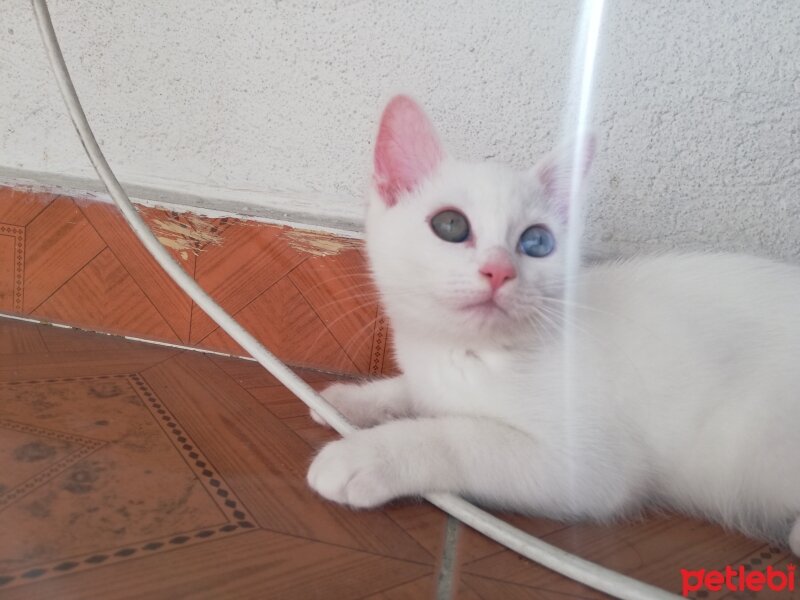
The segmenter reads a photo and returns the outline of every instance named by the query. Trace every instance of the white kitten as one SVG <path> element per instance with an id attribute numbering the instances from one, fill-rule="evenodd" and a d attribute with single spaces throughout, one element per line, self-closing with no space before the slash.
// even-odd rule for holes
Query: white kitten
<path id="1" fill-rule="evenodd" d="M 516 172 L 502 165 L 461 163 L 446 156 L 426 115 L 410 98 L 393 98 L 384 112 L 375 149 L 375 184 L 367 219 L 367 244 L 374 276 L 394 328 L 400 376 L 364 384 L 335 384 L 323 395 L 362 430 L 324 447 L 307 473 L 310 485 L 325 498 L 357 507 L 373 507 L 396 497 L 436 492 L 462 494 L 486 504 L 560 518 L 610 519 L 655 504 L 711 519 L 754 536 L 789 544 L 797 555 L 800 551 L 800 268 L 754 258 L 729 255 L 664 255 L 583 268 L 571 281 L 565 281 L 566 191 L 573 161 L 552 155 L 528 172 Z M 563 300 L 566 286 L 571 286 L 570 303 Z"/>

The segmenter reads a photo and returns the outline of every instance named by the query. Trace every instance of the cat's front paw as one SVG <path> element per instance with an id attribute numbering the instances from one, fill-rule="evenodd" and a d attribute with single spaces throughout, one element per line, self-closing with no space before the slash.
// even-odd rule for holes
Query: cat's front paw
<path id="1" fill-rule="evenodd" d="M 397 417 L 392 408 L 392 403 L 385 398 L 380 397 L 380 391 L 375 389 L 375 384 L 334 383 L 321 392 L 322 397 L 335 408 L 352 424 L 358 428 L 369 428 Z M 315 422 L 325 426 L 329 426 L 325 419 L 311 408 L 310 415 Z"/>
<path id="2" fill-rule="evenodd" d="M 321 396 L 344 416 L 355 425 L 359 426 L 354 417 L 352 407 L 359 399 L 360 385 L 349 383 L 334 383 L 320 392 Z M 330 426 L 328 422 L 318 413 L 310 408 L 310 417 L 317 423 L 324 426 Z"/>
<path id="3" fill-rule="evenodd" d="M 396 474 L 391 462 L 382 457 L 381 449 L 369 440 L 363 440 L 355 433 L 353 436 L 332 442 L 326 445 L 313 461 L 307 475 L 307 480 L 312 489 L 328 500 L 358 508 L 371 508 L 385 503 L 396 495 L 392 487 Z"/>

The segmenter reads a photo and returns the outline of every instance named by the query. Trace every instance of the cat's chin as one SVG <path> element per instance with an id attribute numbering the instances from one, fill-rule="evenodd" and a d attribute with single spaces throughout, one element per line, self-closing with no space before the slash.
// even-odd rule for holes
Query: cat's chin
<path id="1" fill-rule="evenodd" d="M 519 331 L 519 324 L 506 307 L 495 299 L 491 298 L 481 301 L 462 305 L 454 310 L 455 321 L 461 322 L 463 328 L 467 328 L 475 334 L 494 337 L 499 336 L 505 337 Z"/>
<path id="2" fill-rule="evenodd" d="M 506 309 L 501 306 L 493 297 L 488 299 L 468 304 L 459 307 L 459 312 L 477 318 L 511 318 Z"/>

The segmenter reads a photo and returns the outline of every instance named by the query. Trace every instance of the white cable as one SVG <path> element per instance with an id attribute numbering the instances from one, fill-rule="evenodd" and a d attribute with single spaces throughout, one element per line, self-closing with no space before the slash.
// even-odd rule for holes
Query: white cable
<path id="1" fill-rule="evenodd" d="M 343 436 L 356 430 L 343 416 L 245 330 L 192 279 L 172 257 L 152 233 L 141 218 L 109 166 L 96 141 L 76 93 L 54 31 L 46 0 L 32 0 L 38 26 L 61 93 L 71 118 L 88 156 L 103 183 L 135 234 L 159 264 L 188 296 L 245 350 L 306 404 L 318 413 Z M 425 496 L 427 500 L 459 520 L 501 544 L 529 559 L 583 584 L 625 600 L 668 600 L 680 597 L 580 558 L 544 542 L 518 529 L 461 499 L 449 494 L 436 493 Z"/>

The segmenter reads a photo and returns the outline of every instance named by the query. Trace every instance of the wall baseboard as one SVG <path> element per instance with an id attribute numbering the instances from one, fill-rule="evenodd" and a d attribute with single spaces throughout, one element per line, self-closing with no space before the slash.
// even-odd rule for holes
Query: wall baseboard
<path id="1" fill-rule="evenodd" d="M 173 181 L 141 182 L 127 180 L 122 183 L 131 200 L 143 206 L 156 207 L 214 217 L 233 216 L 242 219 L 326 231 L 345 237 L 361 237 L 363 228 L 361 203 L 351 198 L 332 199 L 325 196 L 290 192 L 267 192 L 256 190 L 215 188 L 194 183 Z M 96 179 L 17 169 L 0 166 L 0 186 L 42 193 L 51 193 L 113 203 L 102 183 Z"/>
<path id="2" fill-rule="evenodd" d="M 379 375 L 395 370 L 388 353 L 390 332 L 371 283 L 360 239 L 321 228 L 297 227 L 225 215 L 173 210 L 159 206 L 138 206 L 149 226 L 186 270 L 229 312 L 282 359 L 292 365 L 363 376 Z M 237 355 L 245 353 L 166 276 L 134 236 L 114 206 L 93 197 L 66 194 L 64 188 L 0 187 L 0 312 L 102 332 Z"/>

